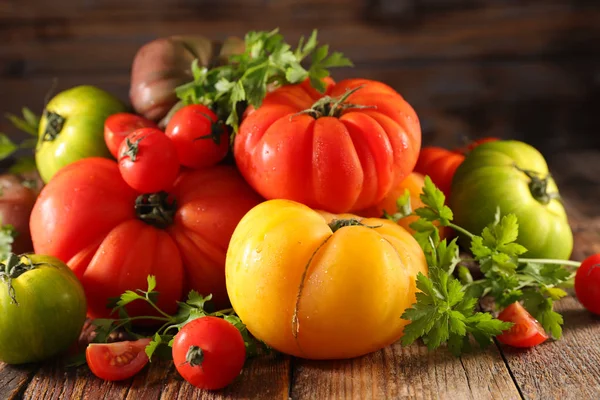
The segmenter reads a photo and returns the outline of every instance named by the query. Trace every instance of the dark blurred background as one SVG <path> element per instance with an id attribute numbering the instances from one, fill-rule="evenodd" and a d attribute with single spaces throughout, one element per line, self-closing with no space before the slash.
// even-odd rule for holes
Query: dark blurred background
<path id="1" fill-rule="evenodd" d="M 320 41 L 345 54 L 355 63 L 356 68 L 335 70 L 334 79 L 362 76 L 383 81 L 394 87 L 414 106 L 422 122 L 424 143 L 451 146 L 461 143 L 462 137 L 494 136 L 524 140 L 541 149 L 552 162 L 564 151 L 589 151 L 600 147 L 600 1 L 566 0 L 545 1 L 489 0 L 112 0 L 0 0 L 0 112 L 17 113 L 23 105 L 41 113 L 45 95 L 51 87 L 53 78 L 58 78 L 58 90 L 81 84 L 95 84 L 127 100 L 131 62 L 140 46 L 160 36 L 197 33 L 219 41 L 230 35 L 243 36 L 247 30 L 269 30 L 278 26 L 291 43 L 318 27 Z M 0 123 L 0 132 L 18 135 L 5 118 Z M 595 151 L 589 162 L 600 162 Z"/>

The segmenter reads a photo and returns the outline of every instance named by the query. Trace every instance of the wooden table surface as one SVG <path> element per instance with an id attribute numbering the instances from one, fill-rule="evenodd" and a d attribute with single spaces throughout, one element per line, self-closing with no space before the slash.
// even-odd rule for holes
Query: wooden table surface
<path id="1" fill-rule="evenodd" d="M 181 33 L 198 33 L 220 40 L 228 35 L 243 35 L 248 29 L 271 29 L 278 25 L 291 41 L 317 27 L 323 40 L 355 61 L 356 69 L 340 71 L 336 77 L 363 76 L 387 82 L 404 95 L 420 115 L 425 143 L 453 145 L 460 136 L 495 136 L 525 140 L 544 150 L 561 191 L 575 236 L 574 260 L 600 251 L 600 143 L 598 110 L 600 61 L 596 47 L 600 34 L 600 9 L 595 1 L 571 0 L 512 2 L 457 0 L 450 1 L 342 0 L 228 0 L 204 2 L 205 6 L 191 1 L 141 0 L 134 2 L 100 0 L 47 2 L 43 0 L 0 0 L 0 112 L 17 112 L 24 104 L 39 112 L 53 78 L 58 78 L 58 90 L 84 83 L 99 85 L 126 100 L 131 62 L 137 48 L 158 36 Z M 0 399 L 238 399 L 245 398 L 278 399 L 391 399 L 396 398 L 433 399 L 600 399 L 600 319 L 585 311 L 572 296 L 557 303 L 565 319 L 563 339 L 523 351 L 496 345 L 455 359 L 444 347 L 430 353 L 421 342 L 405 348 L 397 344 L 361 358 L 342 361 L 308 361 L 280 355 L 266 356 L 251 360 L 236 383 L 217 393 L 198 390 L 183 381 L 169 362 L 154 361 L 132 380 L 112 384 L 95 378 L 87 368 L 65 369 L 56 361 L 37 365 L 15 366 L 0 365 Z M 17 134 L 3 118 L 0 131 Z"/>

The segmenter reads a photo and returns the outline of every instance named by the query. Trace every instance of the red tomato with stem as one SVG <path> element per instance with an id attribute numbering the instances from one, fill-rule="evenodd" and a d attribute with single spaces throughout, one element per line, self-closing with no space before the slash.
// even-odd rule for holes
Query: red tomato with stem
<path id="1" fill-rule="evenodd" d="M 415 167 L 415 171 L 423 175 L 428 175 L 436 186 L 448 197 L 450 196 L 450 191 L 453 177 L 458 167 L 464 161 L 465 156 L 440 147 L 431 146 L 423 148 L 420 153 L 417 163 Z"/>
<path id="2" fill-rule="evenodd" d="M 98 343 L 92 343 L 87 346 L 86 351 L 86 360 L 89 368 L 96 377 L 109 381 L 115 381 L 124 380 L 132 377 L 142 370 L 149 360 L 145 352 L 145 347 L 150 343 L 151 339 L 147 338 L 143 338 L 136 341 L 127 341 L 102 344 Z"/>
<path id="3" fill-rule="evenodd" d="M 232 324 L 220 318 L 209 316 L 189 321 L 175 336 L 172 349 L 173 361 L 176 368 L 182 377 L 191 384 L 199 388 L 211 390 L 221 389 L 230 384 L 240 373 L 243 367 L 246 356 L 245 344 L 241 334 Z"/>
<path id="4" fill-rule="evenodd" d="M 413 108 L 392 88 L 380 82 L 363 79 L 348 79 L 335 84 L 328 82 L 325 96 L 306 84 L 287 85 L 268 93 L 259 109 L 249 109 L 240 126 L 234 145 L 234 156 L 239 169 L 251 186 L 267 199 L 290 199 L 315 208 L 336 213 L 350 212 L 370 207 L 378 203 L 400 182 L 412 172 L 421 146 L 421 133 L 419 121 Z"/>
<path id="5" fill-rule="evenodd" d="M 185 106 L 176 112 L 170 120 L 166 128 L 166 135 L 174 142 L 180 164 L 184 166 L 195 169 L 204 168 L 217 164 L 226 156 L 229 149 L 229 134 L 224 124 L 218 122 L 217 115 L 209 108 L 200 104 Z"/>
<path id="6" fill-rule="evenodd" d="M 159 307 L 168 313 L 176 312 L 178 300 L 191 289 L 207 294 L 212 292 L 216 307 L 226 308 L 229 303 L 225 283 L 225 257 L 230 238 L 236 226 L 245 214 L 262 200 L 246 183 L 233 166 L 216 166 L 209 169 L 182 172 L 168 193 L 139 194 L 126 183 L 121 176 L 116 162 L 108 159 L 86 158 L 63 168 L 42 191 L 33 208 L 30 225 L 35 253 L 54 256 L 66 262 L 83 284 L 88 302 L 88 315 L 93 318 L 107 318 L 110 312 L 106 305 L 110 298 L 118 297 L 127 290 L 146 289 L 148 275 L 156 276 Z M 131 315 L 155 315 L 151 307 L 141 302 L 133 302 L 125 307 Z"/>
<path id="7" fill-rule="evenodd" d="M 578 269 L 575 278 L 575 284 L 574 286 L 576 295 L 579 301 L 586 309 L 595 314 L 600 315 L 600 254 L 594 254 L 584 260 Z"/>
<path id="8" fill-rule="evenodd" d="M 119 148 L 121 144 L 129 134 L 133 133 L 135 130 L 143 128 L 159 128 L 154 122 L 135 114 L 127 113 L 118 113 L 110 116 L 105 120 L 104 129 L 104 134 L 105 142 L 110 152 L 115 158 L 119 158 Z"/>
<path id="9" fill-rule="evenodd" d="M 119 149 L 119 169 L 124 180 L 134 189 L 142 193 L 149 193 L 170 190 L 178 174 L 180 166 L 174 144 L 161 130 L 153 128 L 143 128 L 135 131 L 124 139 Z"/>
<path id="10" fill-rule="evenodd" d="M 526 348 L 533 347 L 542 343 L 548 339 L 548 336 L 539 322 L 531 316 L 523 306 L 519 302 L 515 302 L 507 307 L 498 315 L 498 319 L 507 322 L 515 323 L 512 327 L 497 337 L 499 342 L 515 347 Z"/>

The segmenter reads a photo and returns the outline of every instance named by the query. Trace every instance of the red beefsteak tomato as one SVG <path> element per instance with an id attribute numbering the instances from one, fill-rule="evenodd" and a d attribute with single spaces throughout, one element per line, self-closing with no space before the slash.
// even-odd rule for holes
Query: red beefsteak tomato
<path id="1" fill-rule="evenodd" d="M 91 318 L 106 317 L 110 311 L 106 306 L 109 298 L 118 296 L 126 290 L 145 289 L 148 275 L 154 275 L 157 281 L 158 305 L 168 312 L 174 312 L 183 294 L 192 288 L 205 295 L 212 293 L 217 306 L 228 305 L 224 271 L 226 251 L 233 231 L 243 215 L 262 200 L 244 181 L 233 166 L 217 166 L 209 169 L 181 172 L 170 193 L 140 194 L 128 186 L 120 175 L 117 163 L 109 159 L 87 158 L 65 167 L 44 187 L 32 211 L 30 226 L 35 253 L 55 256 L 67 263 L 83 284 L 88 300 L 88 313 Z M 148 314 L 151 310 L 144 304 L 140 307 L 134 302 L 127 307 L 131 315 Z"/>
<path id="2" fill-rule="evenodd" d="M 415 165 L 421 145 L 421 132 L 419 120 L 414 110 L 395 90 L 381 82 L 363 79 L 347 79 L 336 84 L 328 80 L 325 95 L 321 94 L 306 83 L 284 86 L 268 94 L 259 108 L 247 110 L 234 143 L 234 156 L 241 173 L 255 190 L 268 200 L 277 198 L 293 200 L 315 208 L 337 213 L 349 212 L 373 206 L 383 199 L 394 187 L 411 173 Z"/>

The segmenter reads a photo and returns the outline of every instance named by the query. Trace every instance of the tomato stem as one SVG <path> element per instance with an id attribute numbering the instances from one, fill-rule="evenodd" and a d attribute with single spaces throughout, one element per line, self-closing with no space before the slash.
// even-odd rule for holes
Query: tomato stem
<path id="1" fill-rule="evenodd" d="M 336 98 L 335 97 L 325 96 L 315 102 L 309 109 L 303 110 L 291 116 L 289 120 L 298 115 L 307 114 L 313 116 L 314 118 L 329 117 L 333 117 L 338 118 L 346 109 L 373 109 L 377 106 L 346 103 L 347 99 L 355 92 L 364 87 L 363 84 L 352 89 L 348 89 L 344 94 Z"/>
<path id="2" fill-rule="evenodd" d="M 45 111 L 47 122 L 42 139 L 44 141 L 51 141 L 55 140 L 60 133 L 63 128 L 66 119 L 57 113 L 47 110 Z"/>
<path id="3" fill-rule="evenodd" d="M 518 170 L 522 172 L 530 179 L 529 186 L 530 191 L 533 197 L 539 202 L 544 205 L 548 204 L 551 200 L 556 199 L 560 199 L 560 195 L 556 192 L 548 192 L 548 185 L 551 174 L 549 173 L 543 178 L 539 172 L 528 170 L 522 169 L 515 164 L 514 163 L 514 167 Z"/>
<path id="4" fill-rule="evenodd" d="M 373 226 L 369 226 L 364 224 L 360 221 L 357 219 L 333 219 L 328 225 L 332 231 L 332 232 L 336 232 L 338 230 L 343 227 L 352 226 L 361 226 L 369 228 L 377 228 L 383 226 L 381 225 Z"/>
<path id="5" fill-rule="evenodd" d="M 132 162 L 136 162 L 138 153 L 139 151 L 139 145 L 141 141 L 145 138 L 145 136 L 140 138 L 133 142 L 131 141 L 129 137 L 126 137 L 125 142 L 126 140 L 126 147 L 122 153 L 121 153 L 119 158 L 129 157 Z"/>
<path id="6" fill-rule="evenodd" d="M 186 354 L 186 361 L 189 365 L 193 367 L 200 366 L 204 360 L 204 354 L 201 348 L 198 346 L 192 345 L 194 346 L 190 346 Z"/>
<path id="7" fill-rule="evenodd" d="M 174 218 L 177 207 L 175 199 L 171 199 L 168 193 L 164 192 L 157 192 L 159 193 L 145 194 L 138 196 L 135 202 L 135 208 L 138 218 L 144 222 L 159 228 L 164 229 L 173 223 Z"/>
<path id="8" fill-rule="evenodd" d="M 20 256 L 10 252 L 5 263 L 0 263 L 0 279 L 7 284 L 9 296 L 11 299 L 11 303 L 18 305 L 14 288 L 12 284 L 12 280 L 17 278 L 24 273 L 37 267 L 27 256 Z M 21 257 L 23 257 L 26 262 L 21 261 Z"/>

